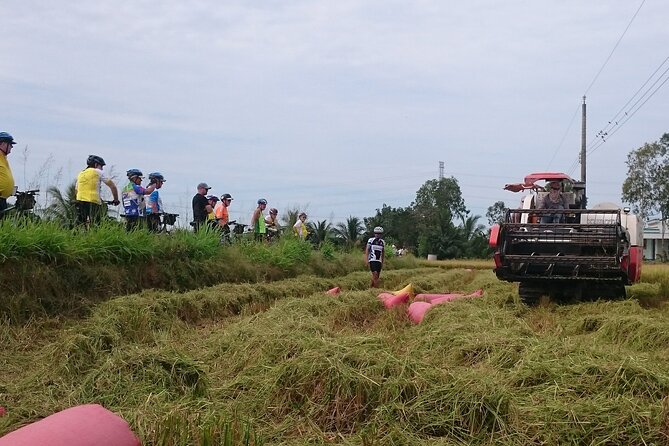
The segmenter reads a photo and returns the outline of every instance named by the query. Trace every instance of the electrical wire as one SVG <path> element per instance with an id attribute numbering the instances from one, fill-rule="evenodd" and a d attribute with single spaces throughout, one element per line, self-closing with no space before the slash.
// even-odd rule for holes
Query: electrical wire
<path id="1" fill-rule="evenodd" d="M 617 48 L 630 27 L 636 17 L 644 4 L 646 0 L 642 0 L 642 1 L 623 32 L 614 46 L 610 53 L 597 73 L 587 88 L 583 95 L 583 96 L 587 96 L 587 94 L 594 84 L 611 58 Z"/>
<path id="2" fill-rule="evenodd" d="M 637 100 L 624 115 L 624 118 L 616 123 L 615 128 L 611 131 L 603 135 L 600 135 L 600 139 L 593 147 L 588 150 L 589 155 L 605 144 L 607 140 L 623 127 L 664 85 L 669 79 L 667 75 L 669 72 L 669 67 L 667 67 L 663 73 L 653 83 Z M 657 86 L 653 91 L 652 89 L 657 85 Z M 643 100 L 644 102 L 638 103 Z"/>

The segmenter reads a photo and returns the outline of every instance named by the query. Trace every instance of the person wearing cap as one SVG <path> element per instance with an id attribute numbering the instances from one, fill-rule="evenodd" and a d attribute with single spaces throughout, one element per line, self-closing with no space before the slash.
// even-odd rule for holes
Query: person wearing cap
<path id="1" fill-rule="evenodd" d="M 109 187 L 113 196 L 112 204 L 116 206 L 120 203 L 118 194 L 118 190 L 112 179 L 103 172 L 103 168 L 106 164 L 102 157 L 95 155 L 89 155 L 86 162 L 87 167 L 78 174 L 75 188 L 76 192 L 77 220 L 77 224 L 81 225 L 98 224 L 102 221 L 102 215 L 101 184 L 103 183 Z"/>
<path id="2" fill-rule="evenodd" d="M 212 210 L 206 195 L 210 188 L 207 183 L 203 182 L 198 184 L 197 188 L 197 192 L 193 198 L 192 202 L 193 216 L 193 224 L 195 231 L 198 231 L 207 220 L 209 214 Z"/>
<path id="3" fill-rule="evenodd" d="M 7 198 L 14 193 L 15 187 L 14 177 L 7 159 L 7 156 L 10 154 L 14 144 L 16 143 L 11 134 L 4 132 L 0 132 L 0 213 L 3 213 L 7 206 Z"/>
<path id="4" fill-rule="evenodd" d="M 562 186 L 560 181 L 550 181 L 548 185 L 549 192 L 539 204 L 539 209 L 562 210 L 569 208 L 566 198 L 561 191 Z M 563 213 L 558 213 L 554 214 L 550 214 L 542 215 L 541 219 L 541 223 L 560 223 L 562 220 Z"/>
<path id="5" fill-rule="evenodd" d="M 372 277 L 371 282 L 371 287 L 374 288 L 378 287 L 382 268 L 385 257 L 385 241 L 381 238 L 384 231 L 382 227 L 378 226 L 373 229 L 374 236 L 368 239 L 365 250 L 365 260 L 366 266 L 370 269 Z"/>
<path id="6" fill-rule="evenodd" d="M 231 195 L 225 192 L 220 198 L 220 203 L 216 206 L 215 211 L 215 216 L 219 226 L 224 232 L 229 233 L 229 213 L 228 209 L 233 199 Z"/>
<path id="7" fill-rule="evenodd" d="M 305 240 L 308 234 L 308 230 L 306 222 L 307 216 L 306 212 L 301 212 L 298 216 L 297 222 L 293 225 L 293 233 L 299 238 Z"/>
<path id="8" fill-rule="evenodd" d="M 261 197 L 257 202 L 257 208 L 255 209 L 251 219 L 251 225 L 253 228 L 254 233 L 254 237 L 256 241 L 261 241 L 265 239 L 267 232 L 266 224 L 265 219 L 263 213 L 267 205 L 267 200 Z"/>

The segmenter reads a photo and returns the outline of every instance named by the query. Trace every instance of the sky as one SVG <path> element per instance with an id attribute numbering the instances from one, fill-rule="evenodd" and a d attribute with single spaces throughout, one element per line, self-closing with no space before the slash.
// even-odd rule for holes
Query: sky
<path id="1" fill-rule="evenodd" d="M 485 224 L 487 207 L 500 200 L 515 207 L 521 195 L 502 190 L 506 183 L 520 182 L 529 172 L 560 171 L 580 178 L 581 98 L 587 95 L 587 184 L 590 204 L 606 201 L 620 203 L 628 153 L 669 133 L 669 86 L 660 87 L 667 77 L 669 50 L 669 1 L 567 0 L 373 1 L 131 0 L 62 1 L 4 0 L 0 5 L 4 31 L 0 41 L 0 90 L 4 104 L 0 111 L 0 131 L 9 131 L 18 142 L 9 158 L 19 188 L 65 186 L 84 168 L 88 154 L 102 155 L 121 188 L 128 168 L 162 172 L 167 181 L 161 191 L 165 211 L 181 214 L 182 223 L 191 217 L 190 203 L 199 182 L 207 182 L 215 195 L 232 194 L 231 218 L 247 223 L 259 197 L 283 213 L 288 209 L 306 210 L 310 220 L 344 221 L 348 216 L 370 217 L 384 204 L 394 207 L 410 206 L 420 185 L 439 176 L 439 162 L 444 161 L 444 176 L 457 178 L 467 208 Z M 600 129 L 609 131 L 606 140 L 596 137 Z"/>

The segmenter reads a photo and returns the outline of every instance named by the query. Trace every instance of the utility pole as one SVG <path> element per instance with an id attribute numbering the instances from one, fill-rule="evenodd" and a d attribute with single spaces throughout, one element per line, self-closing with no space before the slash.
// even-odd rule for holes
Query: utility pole
<path id="1" fill-rule="evenodd" d="M 582 113 L 582 120 L 581 143 L 581 152 L 580 156 L 581 172 L 581 180 L 584 184 L 586 181 L 586 102 L 586 98 L 587 97 L 583 96 Z"/>
<path id="2" fill-rule="evenodd" d="M 442 180 L 444 177 L 444 163 L 443 161 L 439 161 L 439 180 Z"/>

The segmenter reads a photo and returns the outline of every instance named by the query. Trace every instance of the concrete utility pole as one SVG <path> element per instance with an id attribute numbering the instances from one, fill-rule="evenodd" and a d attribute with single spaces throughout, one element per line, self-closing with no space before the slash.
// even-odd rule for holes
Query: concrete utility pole
<path id="1" fill-rule="evenodd" d="M 580 157 L 581 169 L 581 182 L 586 183 L 586 102 L 586 98 L 587 97 L 583 96 L 582 113 L 582 123 L 581 146 L 581 153 Z"/>
<path id="2" fill-rule="evenodd" d="M 444 177 L 444 163 L 443 161 L 439 161 L 439 180 L 442 180 Z"/>

